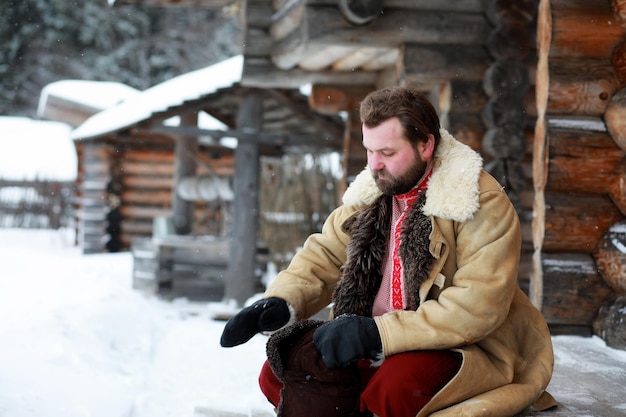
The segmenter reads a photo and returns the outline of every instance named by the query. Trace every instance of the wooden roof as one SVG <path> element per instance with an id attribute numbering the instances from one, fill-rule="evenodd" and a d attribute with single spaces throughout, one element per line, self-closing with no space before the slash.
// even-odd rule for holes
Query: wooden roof
<path id="1" fill-rule="evenodd" d="M 297 89 L 283 89 L 275 88 L 263 89 L 241 86 L 239 81 L 242 57 L 233 57 L 214 65 L 179 76 L 131 96 L 117 105 L 95 114 L 73 131 L 72 138 L 76 140 L 89 140 L 116 137 L 125 137 L 135 131 L 165 135 L 189 135 L 202 137 L 206 145 L 215 144 L 220 137 L 236 137 L 241 140 L 252 139 L 277 152 L 298 152 L 316 149 L 341 149 L 343 138 L 343 122 L 338 115 L 321 115 L 308 106 L 308 98 Z M 252 134 L 237 129 L 237 119 L 239 108 L 246 96 L 253 92 L 261 92 L 263 99 L 263 120 L 261 132 Z M 203 129 L 196 126 L 171 126 L 164 123 L 168 119 L 198 111 L 204 111 L 225 125 L 226 129 Z"/>

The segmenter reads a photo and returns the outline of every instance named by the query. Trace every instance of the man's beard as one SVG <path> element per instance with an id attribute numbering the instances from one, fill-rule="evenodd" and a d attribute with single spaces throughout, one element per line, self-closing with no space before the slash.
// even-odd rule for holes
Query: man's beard
<path id="1" fill-rule="evenodd" d="M 427 167 L 427 163 L 416 156 L 413 164 L 404 173 L 399 176 L 395 177 L 384 170 L 373 171 L 372 174 L 377 185 L 381 192 L 385 195 L 399 195 L 406 194 L 417 185 L 419 180 L 424 176 Z M 379 174 L 383 173 L 384 179 L 380 178 Z"/>

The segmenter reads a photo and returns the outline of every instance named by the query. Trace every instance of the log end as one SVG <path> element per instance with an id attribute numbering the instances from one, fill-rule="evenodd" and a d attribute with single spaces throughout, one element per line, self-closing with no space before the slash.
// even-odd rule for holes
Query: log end
<path id="1" fill-rule="evenodd" d="M 626 320 L 626 296 L 620 296 L 614 303 L 600 308 L 598 315 L 593 324 L 593 332 L 604 340 L 608 346 L 617 349 L 626 349 L 626 326 L 623 325 Z"/>
<path id="2" fill-rule="evenodd" d="M 594 253 L 594 257 L 599 271 L 606 283 L 618 293 L 626 295 L 626 220 L 623 220 L 611 226 L 602 236 Z"/>
<path id="3" fill-rule="evenodd" d="M 621 89 L 614 94 L 610 100 L 604 115 L 604 119 L 608 130 L 615 142 L 621 150 L 626 151 L 626 89 Z M 625 61 L 625 70 L 626 68 L 626 59 Z"/>

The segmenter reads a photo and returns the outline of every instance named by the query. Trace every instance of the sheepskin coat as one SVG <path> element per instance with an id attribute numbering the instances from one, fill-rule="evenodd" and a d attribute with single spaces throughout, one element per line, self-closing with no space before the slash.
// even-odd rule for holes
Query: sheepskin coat
<path id="1" fill-rule="evenodd" d="M 533 404 L 538 408 L 546 408 L 556 404 L 545 390 L 552 376 L 553 354 L 549 330 L 542 316 L 517 285 L 517 277 L 521 243 L 519 219 L 505 192 L 495 179 L 485 172 L 480 155 L 442 129 L 442 138 L 435 152 L 433 171 L 425 196 L 412 206 L 406 220 L 400 252 L 404 268 L 409 308 L 394 311 L 375 317 L 386 357 L 405 351 L 433 349 L 454 349 L 463 355 L 463 363 L 458 373 L 416 416 L 512 416 Z M 280 273 L 266 292 L 265 297 L 277 296 L 286 299 L 299 319 L 309 318 L 333 301 L 337 313 L 370 314 L 380 277 L 383 252 L 379 245 L 388 238 L 387 198 L 381 195 L 367 167 L 354 181 L 343 196 L 343 204 L 330 215 L 320 233 L 310 236 L 285 271 Z"/>

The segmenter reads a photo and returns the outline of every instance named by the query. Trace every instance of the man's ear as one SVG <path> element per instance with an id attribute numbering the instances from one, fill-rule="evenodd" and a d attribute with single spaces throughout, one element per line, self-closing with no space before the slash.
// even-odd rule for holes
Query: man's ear
<path id="1" fill-rule="evenodd" d="M 435 139 L 433 134 L 429 134 L 427 142 L 418 142 L 418 151 L 420 155 L 423 160 L 430 160 L 433 156 L 435 148 Z"/>

